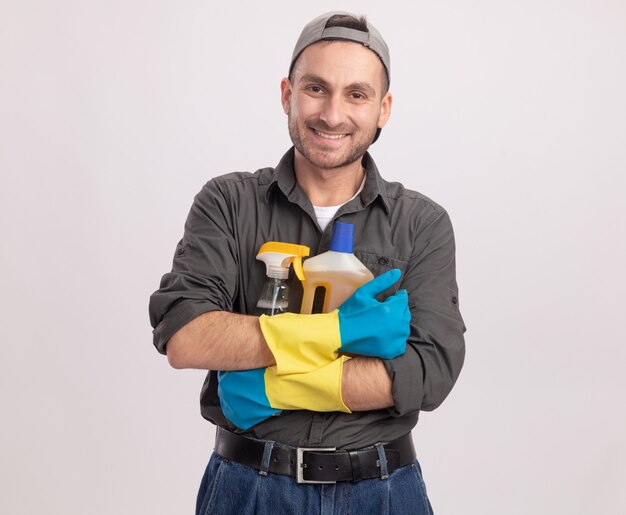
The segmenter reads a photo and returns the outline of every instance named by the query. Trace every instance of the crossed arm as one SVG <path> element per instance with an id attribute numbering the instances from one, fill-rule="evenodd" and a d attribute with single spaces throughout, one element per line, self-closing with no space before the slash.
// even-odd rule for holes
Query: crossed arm
<path id="1" fill-rule="evenodd" d="M 265 341 L 259 323 L 258 317 L 231 313 L 222 311 L 212 311 L 198 316 L 175 333 L 170 339 L 167 345 L 168 360 L 172 367 L 180 369 L 187 368 L 218 370 L 244 370 L 275 365 L 274 357 Z M 357 357 L 346 362 L 343 368 L 342 381 L 342 395 L 344 403 L 353 411 L 362 411 L 387 408 L 394 405 L 391 389 L 391 380 L 381 360 L 377 358 Z"/>

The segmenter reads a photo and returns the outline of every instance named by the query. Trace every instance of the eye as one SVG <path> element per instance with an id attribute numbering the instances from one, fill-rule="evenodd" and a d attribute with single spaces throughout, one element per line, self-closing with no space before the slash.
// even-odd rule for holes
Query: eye
<path id="1" fill-rule="evenodd" d="M 310 85 L 306 87 L 307 90 L 315 94 L 318 94 L 323 93 L 323 90 L 321 86 L 317 85 Z"/>
<path id="2" fill-rule="evenodd" d="M 350 94 L 350 98 L 354 100 L 363 100 L 366 98 L 364 94 L 360 92 L 351 92 Z"/>

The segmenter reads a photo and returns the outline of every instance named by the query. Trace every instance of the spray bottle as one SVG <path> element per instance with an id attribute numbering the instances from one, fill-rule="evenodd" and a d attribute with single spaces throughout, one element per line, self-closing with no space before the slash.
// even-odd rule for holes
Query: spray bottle
<path id="1" fill-rule="evenodd" d="M 295 273 L 300 280 L 304 282 L 304 277 L 302 263 L 302 258 L 309 255 L 310 250 L 307 246 L 278 242 L 265 242 L 258 251 L 256 259 L 262 261 L 266 264 L 266 270 L 267 280 L 257 303 L 255 313 L 257 315 L 273 315 L 288 311 L 288 302 L 289 288 L 287 284 L 289 273 L 289 266 L 293 263 Z"/>
<path id="2" fill-rule="evenodd" d="M 357 288 L 373 279 L 373 275 L 353 253 L 354 225 L 336 221 L 329 251 L 310 258 L 305 261 L 303 267 L 306 280 L 303 284 L 304 291 L 301 309 L 301 313 L 312 313 L 314 301 L 319 288 L 325 290 L 322 312 L 329 312 L 339 307 Z"/>

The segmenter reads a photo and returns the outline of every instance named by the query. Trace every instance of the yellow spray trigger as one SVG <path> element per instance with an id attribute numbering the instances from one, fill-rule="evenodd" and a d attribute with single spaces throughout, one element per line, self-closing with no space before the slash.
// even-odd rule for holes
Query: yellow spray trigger
<path id="1" fill-rule="evenodd" d="M 309 256 L 310 250 L 307 246 L 281 242 L 264 242 L 257 254 L 257 259 L 266 263 L 268 277 L 273 269 L 276 274 L 278 268 L 287 269 L 287 274 L 290 263 L 293 263 L 296 275 L 301 281 L 305 281 L 302 264 L 302 257 Z"/>
<path id="2" fill-rule="evenodd" d="M 294 271 L 296 275 L 301 282 L 305 282 L 305 276 L 303 271 L 302 260 L 302 256 L 298 256 L 294 258 L 293 259 L 293 263 Z M 308 256 L 309 252 L 309 250 L 307 247 L 307 252 L 305 256 Z"/>

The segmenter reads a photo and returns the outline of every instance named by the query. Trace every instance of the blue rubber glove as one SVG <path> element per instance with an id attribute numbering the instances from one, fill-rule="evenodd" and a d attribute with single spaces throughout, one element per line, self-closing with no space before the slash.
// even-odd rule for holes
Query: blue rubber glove
<path id="1" fill-rule="evenodd" d="M 328 313 L 308 314 L 283 313 L 275 316 L 261 316 L 259 322 L 266 342 L 274 356 L 277 374 L 305 373 L 322 366 L 336 359 L 342 353 L 370 356 L 385 359 L 392 359 L 404 353 L 406 348 L 406 342 L 410 332 L 410 312 L 408 306 L 408 296 L 406 290 L 400 290 L 382 302 L 376 301 L 376 296 L 389 288 L 399 280 L 401 273 L 399 269 L 393 269 L 370 281 L 359 288 L 338 308 Z"/>
<path id="2" fill-rule="evenodd" d="M 404 353 L 409 332 L 410 316 L 407 291 L 401 290 L 380 303 L 375 297 L 399 281 L 401 270 L 393 269 L 360 287 L 338 309 L 330 313 L 307 315 L 287 313 L 270 317 L 261 317 L 260 322 L 265 338 L 276 359 L 276 366 L 243 371 L 218 372 L 218 393 L 225 416 L 239 428 L 247 429 L 284 409 L 289 410 L 303 409 L 322 412 L 333 411 L 350 412 L 341 399 L 341 374 L 343 363 L 348 358 L 337 353 L 357 354 L 391 359 Z"/>
<path id="3" fill-rule="evenodd" d="M 343 363 L 350 358 L 342 356 L 308 372 L 279 375 L 274 367 L 240 371 L 218 372 L 218 393 L 225 416 L 239 428 L 247 429 L 283 410 L 305 410 L 321 412 L 337 411 L 350 413 L 350 409 L 343 403 L 341 392 L 341 382 Z"/>
<path id="4" fill-rule="evenodd" d="M 220 399 L 223 413 L 231 422 L 241 429 L 247 429 L 281 411 L 271 407 L 266 393 L 264 376 L 266 368 L 237 371 L 218 371 L 218 395 Z"/>
<path id="5" fill-rule="evenodd" d="M 411 316 L 408 304 L 408 295 L 405 289 L 399 290 L 382 302 L 377 301 L 375 297 L 396 283 L 401 278 L 401 271 L 397 269 L 392 269 L 370 281 L 357 289 L 338 309 L 339 327 L 341 338 L 341 345 L 338 350 L 343 353 L 371 356 L 386 359 L 391 359 L 401 355 L 405 352 L 407 339 L 410 333 L 410 322 Z"/>

